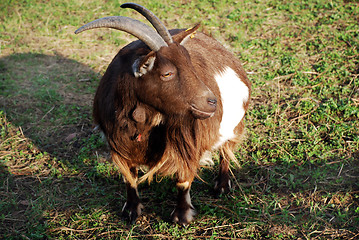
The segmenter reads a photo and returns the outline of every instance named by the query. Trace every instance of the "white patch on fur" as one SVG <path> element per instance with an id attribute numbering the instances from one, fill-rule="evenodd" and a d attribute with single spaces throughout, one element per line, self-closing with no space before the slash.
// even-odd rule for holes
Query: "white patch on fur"
<path id="1" fill-rule="evenodd" d="M 185 196 L 186 203 L 192 207 L 193 208 L 192 204 L 191 203 L 190 191 L 187 191 L 186 195 Z"/>
<path id="2" fill-rule="evenodd" d="M 212 157 L 212 153 L 209 151 L 205 151 L 200 160 L 199 164 L 202 166 L 213 166 L 214 164 Z"/>
<path id="3" fill-rule="evenodd" d="M 223 114 L 219 129 L 220 137 L 214 148 L 218 148 L 228 140 L 234 138 L 234 129 L 240 122 L 244 116 L 245 112 L 244 107 L 244 103 L 248 100 L 249 96 L 249 90 L 247 86 L 243 83 L 235 71 L 231 67 L 226 67 L 223 71 L 214 76 L 219 87 L 220 91 L 223 108 Z"/>
<path id="4" fill-rule="evenodd" d="M 163 121 L 164 117 L 162 114 L 158 113 L 154 116 L 154 117 L 152 121 L 152 126 L 156 126 L 160 125 Z"/>
<path id="5" fill-rule="evenodd" d="M 175 185 L 179 188 L 184 189 L 188 189 L 189 185 L 189 182 L 187 181 L 179 183 L 178 183 Z"/>

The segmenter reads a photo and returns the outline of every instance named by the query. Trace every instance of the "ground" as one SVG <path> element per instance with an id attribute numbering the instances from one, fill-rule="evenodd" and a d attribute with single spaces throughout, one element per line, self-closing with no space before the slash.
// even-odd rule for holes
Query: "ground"
<path id="1" fill-rule="evenodd" d="M 203 169 L 193 185 L 192 201 L 198 213 L 193 223 L 186 227 L 170 223 L 170 214 L 175 205 L 176 189 L 171 179 L 158 177 L 150 186 L 146 183 L 140 186 L 140 195 L 145 208 L 144 213 L 133 226 L 127 224 L 119 215 L 125 200 L 124 185 L 114 166 L 108 162 L 107 149 L 99 133 L 93 130 L 91 107 L 93 98 L 99 79 L 118 50 L 134 38 L 124 33 L 108 29 L 88 31 L 78 35 L 72 34 L 77 28 L 90 21 L 105 16 L 122 15 L 144 20 L 141 16 L 133 11 L 120 9 L 118 1 L 50 1 L 42 2 L 5 0 L 0 3 L 0 176 L 0 238 L 13 239 L 208 239 L 359 239 L 359 87 L 359 25 L 359 3 L 355 1 L 216 1 L 138 1 L 154 12 L 171 28 L 189 28 L 200 22 L 202 30 L 218 39 L 241 60 L 254 87 L 250 108 L 246 116 L 246 136 L 235 155 L 242 167 L 232 169 L 233 192 L 218 199 L 213 197 L 212 190 L 217 167 Z"/>

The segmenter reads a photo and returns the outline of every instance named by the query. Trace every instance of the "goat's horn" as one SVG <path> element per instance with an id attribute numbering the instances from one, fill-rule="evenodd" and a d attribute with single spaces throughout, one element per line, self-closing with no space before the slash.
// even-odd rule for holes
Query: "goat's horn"
<path id="1" fill-rule="evenodd" d="M 154 27 L 160 35 L 165 41 L 168 44 L 173 42 L 172 36 L 171 36 L 169 32 L 165 26 L 155 14 L 146 8 L 138 4 L 134 3 L 125 3 L 120 6 L 123 8 L 130 8 L 135 10 L 145 17 Z"/>
<path id="2" fill-rule="evenodd" d="M 162 46 L 168 46 L 166 42 L 162 38 L 161 36 L 150 27 L 143 23 L 137 20 L 131 18 L 120 16 L 114 16 L 110 17 L 106 17 L 98 19 L 86 24 L 75 31 L 75 34 L 88 30 L 96 28 L 113 28 L 119 30 L 124 31 L 136 37 L 145 43 L 150 49 L 154 51 L 158 51 Z"/>

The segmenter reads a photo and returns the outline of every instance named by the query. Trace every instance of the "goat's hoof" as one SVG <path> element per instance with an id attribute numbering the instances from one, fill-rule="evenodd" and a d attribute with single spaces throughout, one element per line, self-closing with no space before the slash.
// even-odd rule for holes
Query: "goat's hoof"
<path id="1" fill-rule="evenodd" d="M 193 206 L 190 206 L 190 207 L 183 209 L 185 208 L 176 208 L 171 214 L 171 216 L 172 222 L 185 226 L 189 224 L 197 214 Z"/>
<path id="2" fill-rule="evenodd" d="M 231 181 L 228 179 L 225 181 L 221 181 L 217 180 L 215 181 L 214 192 L 214 196 L 217 198 L 224 194 L 228 194 L 232 189 L 231 185 Z"/>
<path id="3" fill-rule="evenodd" d="M 137 204 L 131 203 L 126 202 L 124 206 L 123 207 L 122 211 L 122 215 L 130 224 L 134 224 L 136 221 L 136 220 L 141 214 L 143 207 L 144 206 L 140 203 Z"/>

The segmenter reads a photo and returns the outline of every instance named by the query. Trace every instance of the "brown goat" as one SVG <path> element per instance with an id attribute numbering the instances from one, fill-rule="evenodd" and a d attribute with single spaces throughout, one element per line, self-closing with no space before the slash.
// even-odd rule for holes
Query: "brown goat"
<path id="1" fill-rule="evenodd" d="M 171 215 L 173 221 L 182 224 L 191 222 L 195 214 L 191 201 L 189 192 L 193 180 L 197 175 L 199 167 L 213 151 L 220 150 L 220 171 L 215 183 L 215 191 L 217 195 L 230 190 L 229 167 L 229 160 L 237 161 L 233 152 L 244 130 L 243 118 L 249 104 L 251 85 L 247 78 L 246 74 L 237 58 L 214 39 L 201 32 L 196 32 L 199 26 L 185 30 L 174 29 L 169 32 L 154 14 L 142 6 L 132 3 L 125 3 L 122 7 L 135 9 L 147 18 L 157 31 L 134 19 L 119 16 L 102 18 L 89 23 L 78 29 L 75 33 L 95 28 L 108 27 L 128 32 L 140 39 L 122 48 L 112 61 L 100 82 L 94 101 L 94 119 L 104 133 L 110 146 L 112 159 L 124 177 L 127 189 L 127 201 L 123 208 L 123 212 L 133 223 L 141 213 L 142 206 L 137 191 L 137 184 L 147 179 L 151 181 L 154 174 L 175 176 L 177 182 L 178 198 L 177 206 Z M 139 179 L 138 170 L 139 166 L 147 166 L 149 170 Z"/>

